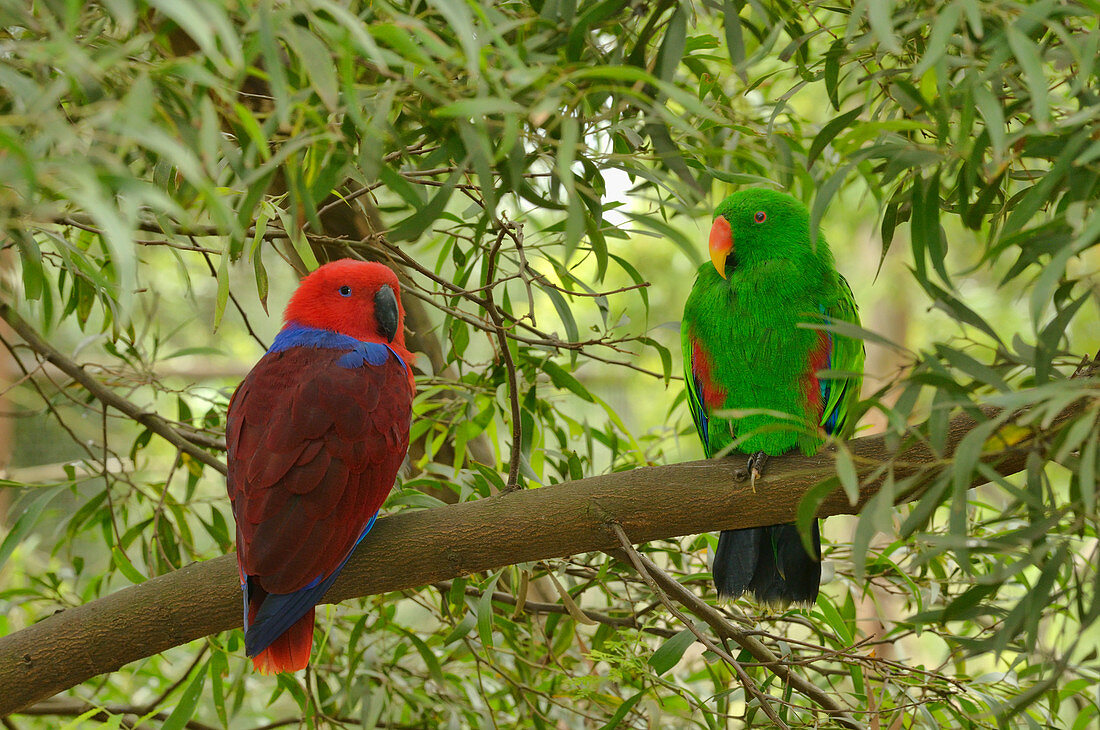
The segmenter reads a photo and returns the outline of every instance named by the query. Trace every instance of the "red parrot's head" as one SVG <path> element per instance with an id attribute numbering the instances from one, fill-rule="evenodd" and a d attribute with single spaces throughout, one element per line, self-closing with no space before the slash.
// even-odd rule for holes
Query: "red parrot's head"
<path id="1" fill-rule="evenodd" d="M 400 297 L 400 287 L 396 276 L 391 269 L 380 263 L 341 259 L 323 265 L 304 278 L 288 303 L 284 315 L 286 325 L 297 325 L 334 331 L 362 341 L 390 345 L 409 363 L 403 332 L 404 313 Z"/>

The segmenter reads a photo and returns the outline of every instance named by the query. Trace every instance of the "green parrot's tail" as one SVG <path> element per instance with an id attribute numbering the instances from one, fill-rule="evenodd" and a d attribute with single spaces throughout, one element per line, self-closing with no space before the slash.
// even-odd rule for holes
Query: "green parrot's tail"
<path id="1" fill-rule="evenodd" d="M 719 596 L 723 598 L 736 598 L 747 591 L 762 603 L 785 605 L 792 603 L 813 604 L 816 600 L 821 577 L 819 521 L 815 520 L 812 528 L 813 556 L 807 553 L 794 524 L 784 524 L 765 527 L 723 531 L 720 536 L 714 559 L 712 571 Z"/>

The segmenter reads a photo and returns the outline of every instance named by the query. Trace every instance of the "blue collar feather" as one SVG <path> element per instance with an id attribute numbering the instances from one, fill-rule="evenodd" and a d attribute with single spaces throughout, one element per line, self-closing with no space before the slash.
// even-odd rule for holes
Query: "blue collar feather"
<path id="1" fill-rule="evenodd" d="M 408 370 L 407 363 L 389 346 L 384 344 L 364 342 L 350 336 L 333 331 L 290 324 L 280 331 L 269 349 L 268 353 L 277 353 L 293 347 L 342 350 L 346 353 L 336 361 L 341 367 L 356 368 L 366 365 L 381 366 L 391 354 Z"/>

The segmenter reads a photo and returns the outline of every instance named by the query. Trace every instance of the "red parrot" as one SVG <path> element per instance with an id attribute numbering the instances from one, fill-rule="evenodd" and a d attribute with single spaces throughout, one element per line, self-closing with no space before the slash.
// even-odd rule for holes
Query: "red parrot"
<path id="1" fill-rule="evenodd" d="M 226 430 L 228 453 L 227 486 L 237 527 L 237 554 L 244 597 L 245 648 L 256 669 L 264 674 L 305 669 L 311 653 L 315 607 L 374 522 L 407 452 L 413 395 L 412 356 L 405 347 L 399 285 L 394 272 L 382 264 L 345 259 L 325 264 L 303 279 L 286 308 L 283 327 L 270 348 L 235 391 L 229 405 Z"/>

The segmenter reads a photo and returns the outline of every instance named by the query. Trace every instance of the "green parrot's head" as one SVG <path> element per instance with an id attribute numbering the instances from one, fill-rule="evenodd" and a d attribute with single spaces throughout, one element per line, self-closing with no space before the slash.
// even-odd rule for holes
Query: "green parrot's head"
<path id="1" fill-rule="evenodd" d="M 817 239 L 823 251 L 818 251 L 811 245 L 808 211 L 800 201 L 785 193 L 767 189 L 750 189 L 731 194 L 717 206 L 709 243 L 711 260 L 719 274 L 725 279 L 728 271 L 740 266 L 750 266 L 759 262 L 782 258 L 796 260 L 814 258 L 820 254 L 829 255 L 822 239 Z"/>

